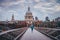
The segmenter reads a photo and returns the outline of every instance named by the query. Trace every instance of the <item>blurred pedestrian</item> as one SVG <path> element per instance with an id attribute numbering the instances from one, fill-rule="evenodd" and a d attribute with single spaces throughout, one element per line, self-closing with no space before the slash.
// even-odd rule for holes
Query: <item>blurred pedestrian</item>
<path id="1" fill-rule="evenodd" d="M 34 27 L 34 25 L 32 25 L 30 26 L 32 31 L 33 31 Z"/>

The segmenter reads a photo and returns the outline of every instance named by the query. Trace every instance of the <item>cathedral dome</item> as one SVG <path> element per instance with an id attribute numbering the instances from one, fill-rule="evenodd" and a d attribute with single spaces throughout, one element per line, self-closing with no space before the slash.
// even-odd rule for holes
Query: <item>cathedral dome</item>
<path id="1" fill-rule="evenodd" d="M 28 24 L 32 24 L 33 20 L 33 16 L 31 10 L 30 12 L 30 7 L 28 7 L 28 11 L 26 12 L 25 19 Z"/>
<path id="2" fill-rule="evenodd" d="M 26 11 L 26 15 L 32 15 L 32 12 L 28 11 L 27 13 Z"/>
<path id="3" fill-rule="evenodd" d="M 27 10 L 26 15 L 31 15 L 32 17 L 32 12 L 30 11 L 30 7 L 28 7 L 28 12 Z"/>

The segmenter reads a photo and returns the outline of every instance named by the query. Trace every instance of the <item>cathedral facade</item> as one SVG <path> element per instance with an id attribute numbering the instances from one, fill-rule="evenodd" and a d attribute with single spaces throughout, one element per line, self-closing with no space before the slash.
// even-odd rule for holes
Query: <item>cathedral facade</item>
<path id="1" fill-rule="evenodd" d="M 28 24 L 32 24 L 34 20 L 32 13 L 30 10 L 30 7 L 28 7 L 28 10 L 25 15 L 25 20 Z"/>

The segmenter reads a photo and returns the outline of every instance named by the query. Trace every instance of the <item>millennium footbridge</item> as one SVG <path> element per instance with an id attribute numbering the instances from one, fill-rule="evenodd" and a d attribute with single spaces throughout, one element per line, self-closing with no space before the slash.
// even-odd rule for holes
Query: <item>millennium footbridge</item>
<path id="1" fill-rule="evenodd" d="M 60 29 L 54 28 L 48 28 L 38 27 L 34 27 L 34 29 L 32 31 L 30 27 L 23 27 L 25 28 L 21 28 L 9 30 L 2 32 L 0 32 L 0 40 L 60 40 L 59 37 L 60 39 L 60 35 L 58 34 L 57 34 L 60 30 Z M 56 32 L 56 33 L 55 34 L 55 32 Z"/>

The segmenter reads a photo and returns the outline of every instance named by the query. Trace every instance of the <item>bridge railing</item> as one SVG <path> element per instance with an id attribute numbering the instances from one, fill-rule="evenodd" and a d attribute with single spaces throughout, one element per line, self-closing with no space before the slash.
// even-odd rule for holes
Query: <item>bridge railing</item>
<path id="1" fill-rule="evenodd" d="M 1 35 L 11 32 L 16 31 L 21 29 L 23 28 L 17 28 L 19 29 L 14 29 L 2 32 L 0 34 Z"/>
<path id="2" fill-rule="evenodd" d="M 53 30 L 55 30 L 56 32 L 56 30 L 60 31 L 60 29 L 58 28 L 51 28 L 39 27 L 41 29 Z"/>
<path id="3" fill-rule="evenodd" d="M 3 40 L 1 39 L 5 40 L 2 38 L 6 38 L 6 40 L 9 40 L 7 39 L 12 40 L 16 40 L 20 37 L 19 36 L 23 35 L 23 32 L 24 34 L 27 28 L 17 28 L 19 29 L 14 29 L 6 31 L 0 33 L 0 39 Z"/>
<path id="4" fill-rule="evenodd" d="M 60 37 L 59 35 L 60 35 L 59 33 L 58 35 L 57 32 L 58 30 L 60 34 L 60 30 L 59 28 L 48 28 L 42 27 L 38 27 L 39 31 L 44 34 L 54 39 L 59 40 L 58 37 Z"/>

